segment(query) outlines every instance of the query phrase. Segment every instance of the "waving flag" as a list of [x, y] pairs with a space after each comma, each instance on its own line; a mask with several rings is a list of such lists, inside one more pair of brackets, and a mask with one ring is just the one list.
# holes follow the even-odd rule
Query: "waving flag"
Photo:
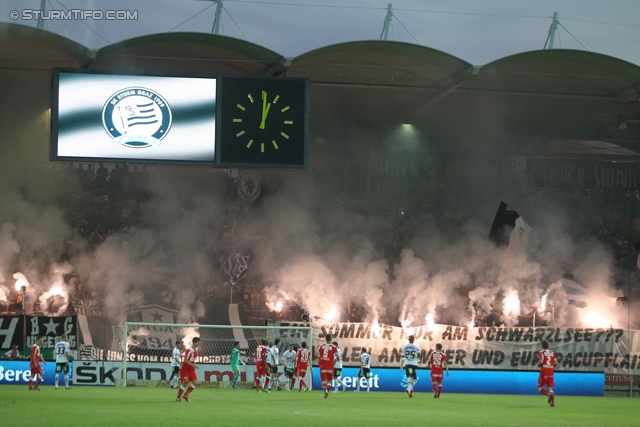
[[240, 252], [236, 252], [229, 256], [228, 260], [221, 259], [221, 271], [229, 276], [231, 285], [235, 285], [240, 280], [244, 278], [247, 273], [252, 258], [251, 254], [244, 254]]

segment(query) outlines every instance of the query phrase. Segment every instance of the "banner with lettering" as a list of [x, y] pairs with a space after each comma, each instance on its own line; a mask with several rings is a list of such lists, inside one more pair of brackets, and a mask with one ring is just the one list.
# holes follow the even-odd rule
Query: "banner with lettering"
[[604, 189], [637, 189], [637, 171], [633, 161], [599, 161], [583, 159], [579, 161], [564, 159], [537, 159], [534, 163], [533, 159], [528, 159], [527, 169], [532, 171], [532, 178], [536, 187], [547, 187], [554, 188], [558, 187]]
[[[374, 328], [372, 324], [358, 323], [313, 323], [314, 345], [324, 341], [325, 334], [331, 334], [343, 352], [343, 363], [347, 366], [358, 366], [362, 347], [372, 355], [371, 364], [375, 367], [397, 367], [400, 363], [400, 349], [408, 342], [406, 333], [413, 333], [416, 343], [422, 350], [419, 361], [421, 366], [425, 366], [429, 353], [440, 343], [451, 367], [464, 369], [537, 370], [537, 355], [543, 340], [549, 341], [550, 347], [558, 356], [557, 370], [568, 371], [600, 372], [626, 374], [640, 373], [640, 332], [620, 329], [538, 327], [486, 327], [472, 328], [457, 326], [439, 325], [416, 327], [409, 331], [389, 325], [380, 325], [379, 330]], [[286, 343], [287, 330], [281, 330], [282, 341]], [[284, 326], [297, 324], [271, 322], [271, 324]]]
[[0, 350], [2, 353], [0, 357], [14, 345], [18, 346], [18, 349], [23, 350], [23, 340], [24, 316], [20, 315], [15, 315], [13, 316], [0, 316]]
[[44, 316], [26, 316], [26, 340], [25, 347], [28, 348], [34, 344], [37, 336], [43, 336], [42, 349], [54, 348], [59, 339], [62, 334], [67, 334], [69, 343], [71, 348], [77, 348], [78, 344], [78, 337], [77, 316], [68, 316], [52, 317]]

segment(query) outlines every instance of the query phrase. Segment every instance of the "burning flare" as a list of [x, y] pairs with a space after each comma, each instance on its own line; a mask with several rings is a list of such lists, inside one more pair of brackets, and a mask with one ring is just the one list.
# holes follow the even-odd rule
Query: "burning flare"
[[333, 321], [337, 319], [339, 313], [338, 312], [337, 308], [334, 306], [332, 306], [330, 310], [323, 318], [326, 321]]
[[593, 328], [609, 328], [612, 323], [602, 316], [595, 312], [591, 311], [586, 313], [586, 314], [582, 316], [582, 320], [586, 326]]
[[24, 275], [20, 272], [17, 272], [13, 274], [13, 278], [16, 279], [15, 285], [15, 289], [16, 291], [20, 291], [23, 286], [29, 288], [30, 284]]
[[504, 305], [505, 311], [508, 313], [518, 313], [520, 309], [520, 302], [518, 296], [517, 291], [511, 289], [507, 294], [505, 298]]
[[49, 291], [49, 295], [52, 296], [60, 296], [63, 294], [64, 290], [64, 288], [60, 285], [55, 285], [57, 286], [53, 286]]
[[280, 312], [282, 311], [283, 305], [282, 301], [274, 302], [268, 301], [265, 303], [271, 311]]
[[379, 324], [377, 319], [376, 318], [373, 322], [371, 330], [374, 337], [376, 338], [380, 338], [381, 334], [381, 328]]
[[433, 331], [434, 329], [435, 322], [433, 313], [430, 313], [426, 315], [425, 319], [427, 323], [427, 327], [429, 331]]
[[475, 327], [475, 323], [474, 321], [470, 321], [468, 324], [468, 328], [471, 329], [473, 329]]

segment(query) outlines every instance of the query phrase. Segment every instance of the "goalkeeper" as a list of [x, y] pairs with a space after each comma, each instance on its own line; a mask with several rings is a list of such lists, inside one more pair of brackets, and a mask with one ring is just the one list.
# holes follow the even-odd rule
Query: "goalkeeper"
[[240, 377], [239, 363], [245, 364], [246, 363], [239, 357], [245, 353], [240, 350], [240, 343], [236, 341], [232, 350], [231, 355], [231, 366], [234, 376], [233, 381], [231, 385], [232, 388], [237, 388], [237, 384]]

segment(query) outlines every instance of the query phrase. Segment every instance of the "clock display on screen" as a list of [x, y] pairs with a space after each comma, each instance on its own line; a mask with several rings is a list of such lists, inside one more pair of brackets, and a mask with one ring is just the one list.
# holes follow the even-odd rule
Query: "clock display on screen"
[[220, 160], [220, 164], [307, 167], [308, 117], [308, 81], [301, 79], [275, 78], [226, 78], [221, 88], [222, 94]]

